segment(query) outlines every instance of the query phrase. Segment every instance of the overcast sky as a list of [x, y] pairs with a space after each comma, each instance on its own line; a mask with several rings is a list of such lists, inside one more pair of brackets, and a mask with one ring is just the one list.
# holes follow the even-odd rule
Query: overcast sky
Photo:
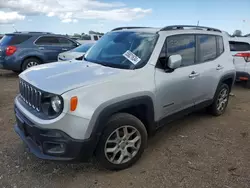
[[87, 32], [90, 30], [94, 30], [102, 32], [106, 32], [115, 27], [126, 26], [154, 26], [159, 27], [176, 24], [197, 24], [198, 19], [201, 25], [215, 27], [232, 33], [236, 29], [242, 30], [243, 34], [250, 33], [250, 0], [211, 0], [207, 1], [199, 0], [124, 0], [117, 1], [107, 0], [18, 0], [0, 0], [0, 33], [13, 32], [13, 26], [20, 31], [46, 31], [64, 34], [67, 33], [69, 34]]

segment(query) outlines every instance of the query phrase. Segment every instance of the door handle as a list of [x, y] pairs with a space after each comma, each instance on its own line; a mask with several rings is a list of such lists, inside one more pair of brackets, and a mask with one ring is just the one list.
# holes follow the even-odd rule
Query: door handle
[[219, 64], [216, 68], [216, 70], [220, 70], [224, 68], [224, 67]]
[[40, 50], [44, 50], [46, 48], [42, 47], [37, 48]]
[[62, 48], [63, 51], [67, 51], [69, 49], [65, 48]]
[[194, 71], [192, 71], [192, 72], [189, 76], [189, 78], [194, 78], [200, 75], [200, 74]]

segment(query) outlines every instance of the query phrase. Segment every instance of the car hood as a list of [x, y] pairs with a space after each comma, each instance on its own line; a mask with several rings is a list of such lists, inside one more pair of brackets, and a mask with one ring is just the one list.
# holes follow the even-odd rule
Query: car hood
[[75, 52], [69, 51], [67, 52], [61, 53], [58, 55], [58, 59], [63, 60], [61, 61], [65, 61], [77, 58], [85, 54], [84, 52]]
[[116, 75], [120, 78], [121, 74], [125, 74], [125, 76], [131, 76], [135, 72], [132, 70], [118, 69], [104, 66], [84, 61], [66, 61], [64, 62], [60, 62], [36, 66], [29, 69], [20, 74], [19, 77], [34, 86], [44, 91], [56, 94], [61, 94], [73, 89], [90, 85], [98, 83], [102, 83], [112, 81]]

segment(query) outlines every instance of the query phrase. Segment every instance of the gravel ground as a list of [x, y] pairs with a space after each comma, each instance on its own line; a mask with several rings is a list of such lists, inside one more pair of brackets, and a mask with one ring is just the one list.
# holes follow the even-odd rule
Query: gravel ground
[[169, 188], [181, 187], [186, 188], [201, 188], [206, 187], [217, 188], [245, 188], [250, 187], [250, 110], [250, 91], [236, 84], [232, 92], [236, 95], [231, 98], [228, 109], [224, 115], [220, 117], [213, 117], [203, 112], [194, 113], [159, 130], [154, 137], [149, 140], [149, 144], [144, 154], [137, 164], [130, 168], [119, 172], [112, 172], [104, 170], [94, 163], [84, 164], [71, 164], [45, 161], [38, 159], [28, 152], [18, 137], [13, 130], [13, 126], [15, 119], [13, 112], [13, 99], [17, 93], [18, 83], [17, 75], [11, 72], [0, 70], [0, 170], [0, 187], [27, 188], [46, 188], [59, 187], [76, 188], [80, 187], [87, 188], [103, 187], [116, 188], [130, 187]]

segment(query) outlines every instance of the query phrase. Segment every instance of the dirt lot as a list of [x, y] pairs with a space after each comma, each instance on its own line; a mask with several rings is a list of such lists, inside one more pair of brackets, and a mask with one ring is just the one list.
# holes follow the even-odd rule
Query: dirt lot
[[154, 137], [150, 139], [148, 147], [140, 161], [131, 168], [118, 172], [112, 172], [104, 170], [97, 166], [96, 163], [90, 164], [75, 164], [57, 163], [38, 159], [28, 152], [18, 137], [13, 130], [13, 125], [15, 122], [13, 111], [13, 100], [18, 90], [18, 82], [17, 75], [11, 72], [0, 70], [0, 177], [0, 187], [27, 188], [38, 188], [42, 187], [49, 188], [56, 187], [83, 188], [106, 187], [114, 188], [133, 187], [145, 187], [154, 188], [169, 187], [173, 188], [177, 187], [200, 188], [206, 187], [217, 188], [246, 188], [250, 186], [250, 91], [240, 86], [235, 86], [233, 90], [234, 95], [231, 99], [227, 112], [223, 116], [215, 118], [203, 112], [196, 113], [175, 122], [159, 131]]

